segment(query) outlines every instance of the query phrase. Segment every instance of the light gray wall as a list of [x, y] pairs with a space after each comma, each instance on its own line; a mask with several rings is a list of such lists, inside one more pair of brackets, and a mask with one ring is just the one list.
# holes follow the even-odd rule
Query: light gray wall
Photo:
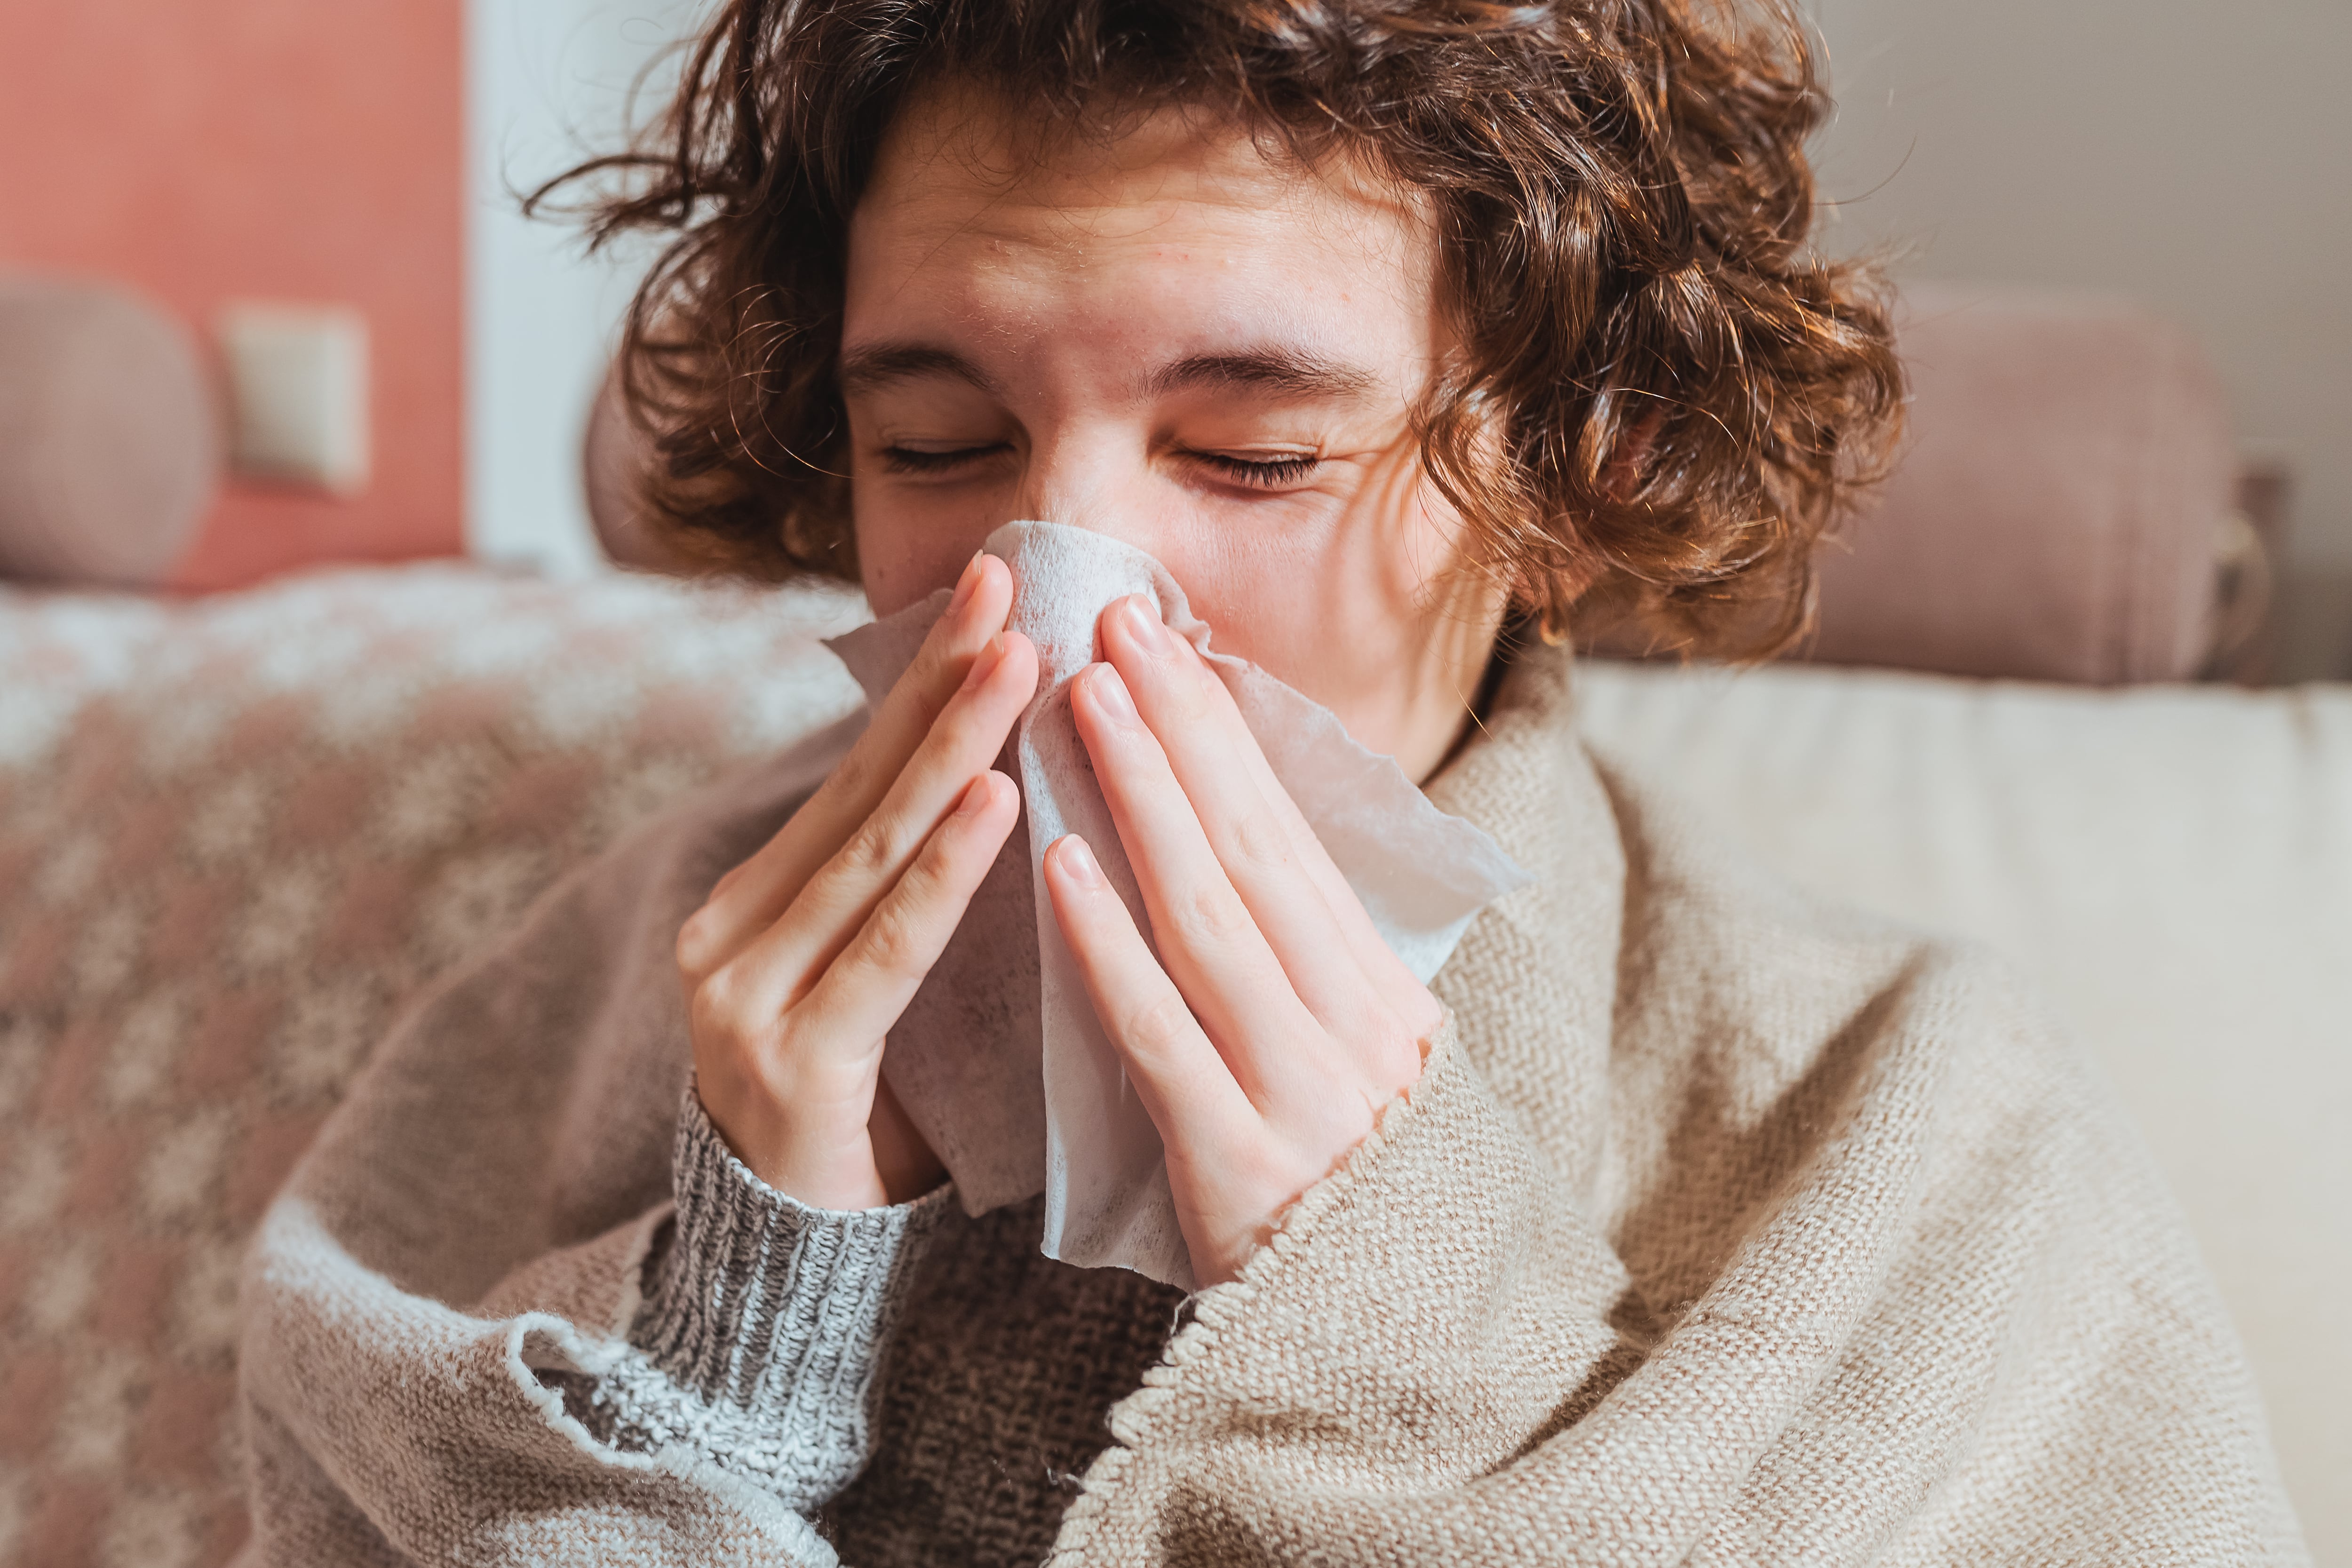
[[481, 559], [561, 574], [600, 571], [604, 559], [588, 520], [580, 455], [587, 414], [611, 354], [621, 313], [650, 256], [643, 247], [591, 259], [571, 224], [523, 219], [515, 196], [593, 154], [624, 145], [632, 119], [664, 100], [663, 81], [648, 81], [643, 100], [632, 102], [632, 86], [692, 26], [702, 0], [467, 0], [467, 537], [469, 552]]
[[2274, 445], [2294, 470], [2288, 674], [2352, 673], [2352, 0], [1809, 0], [1824, 40], [1839, 117], [1819, 144], [1823, 197], [1838, 201], [1828, 242], [1840, 250], [1888, 242], [1907, 247], [1896, 276], [2097, 288], [2142, 297], [2199, 333], [2228, 386], [2242, 439]]

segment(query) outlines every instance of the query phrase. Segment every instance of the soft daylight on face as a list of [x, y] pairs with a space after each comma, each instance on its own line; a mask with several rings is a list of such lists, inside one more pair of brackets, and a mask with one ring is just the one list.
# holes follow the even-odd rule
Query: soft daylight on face
[[1116, 138], [1068, 137], [1035, 149], [1006, 134], [1011, 110], [989, 94], [952, 88], [920, 98], [893, 127], [851, 229], [841, 376], [852, 435], [853, 505], [864, 584], [884, 616], [948, 584], [994, 526], [1023, 517], [1071, 523], [1116, 536], [1160, 558], [1184, 586], [1216, 641], [1333, 708], [1357, 737], [1423, 777], [1453, 743], [1499, 616], [1499, 600], [1453, 573], [1458, 520], [1422, 477], [1411, 413], [1446, 347], [1433, 234], [1420, 206], [1354, 169], [1304, 170], [1271, 159], [1242, 131], [1180, 112], [1161, 111]]
[[25, 145], [0, 220], [0, 1568], [1255, 1568], [2352, 1564], [2352, 442], [2350, 0], [2245, 5], [1712, 0], [441, 0], [0, 3], [0, 145]]

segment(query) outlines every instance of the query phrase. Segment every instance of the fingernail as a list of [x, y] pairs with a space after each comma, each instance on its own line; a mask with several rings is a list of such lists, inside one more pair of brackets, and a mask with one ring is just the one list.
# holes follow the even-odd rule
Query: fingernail
[[963, 684], [965, 689], [975, 689], [986, 680], [1001, 661], [1004, 647], [1004, 640], [1002, 633], [991, 638], [973, 658]]
[[1059, 856], [1066, 872], [1073, 882], [1088, 889], [1098, 889], [1104, 885], [1104, 879], [1098, 865], [1083, 839], [1072, 834], [1063, 839], [1058, 847]]
[[967, 786], [957, 805], [954, 815], [961, 817], [976, 816], [982, 810], [991, 797], [990, 774], [984, 773], [973, 779]]
[[948, 607], [947, 613], [950, 617], [961, 611], [972, 595], [980, 573], [980, 563], [985, 552], [976, 552], [968, 563], [958, 581]]
[[1087, 679], [1089, 694], [1108, 718], [1123, 725], [1138, 723], [1138, 715], [1130, 696], [1117, 671], [1109, 664], [1096, 665]]
[[1143, 647], [1156, 654], [1165, 655], [1172, 650], [1172, 636], [1160, 618], [1140, 595], [1130, 595], [1123, 603], [1123, 613], [1133, 634]]

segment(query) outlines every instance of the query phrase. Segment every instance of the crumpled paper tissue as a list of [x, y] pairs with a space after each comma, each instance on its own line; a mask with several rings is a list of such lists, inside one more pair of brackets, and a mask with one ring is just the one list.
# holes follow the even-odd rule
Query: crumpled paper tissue
[[[1019, 783], [1025, 810], [937, 965], [889, 1035], [882, 1069], [898, 1099], [952, 1176], [965, 1211], [974, 1215], [1045, 1193], [1044, 1253], [1079, 1267], [1121, 1266], [1189, 1290], [1196, 1281], [1173, 1209], [1160, 1139], [1096, 1016], [1076, 963], [1060, 934], [1043, 880], [1042, 852], [1066, 832], [1080, 833], [1148, 939], [1150, 929], [1133, 873], [1070, 713], [1068, 682], [1097, 658], [1097, 622], [1104, 606], [1130, 593], [1156, 598], [1169, 626], [1193, 643], [1226, 683], [1271, 766], [1394, 952], [1422, 981], [1431, 980], [1483, 906], [1529, 879], [1482, 828], [1437, 810], [1394, 763], [1353, 741], [1331, 711], [1242, 659], [1213, 652], [1181, 587], [1155, 558], [1106, 535], [1064, 524], [1016, 521], [993, 531], [983, 548], [1010, 565], [1015, 594], [1008, 625], [1034, 641], [1040, 658], [1039, 692], [1017, 723], [1000, 764]], [[877, 705], [914, 658], [950, 596], [948, 590], [828, 642]]]

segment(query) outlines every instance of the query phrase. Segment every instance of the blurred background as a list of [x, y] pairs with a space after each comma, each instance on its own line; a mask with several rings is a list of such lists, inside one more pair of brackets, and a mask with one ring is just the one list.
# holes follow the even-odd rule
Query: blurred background
[[[407, 996], [513, 925], [537, 893], [650, 813], [854, 708], [857, 692], [815, 638], [862, 614], [853, 595], [680, 583], [655, 573], [625, 500], [632, 442], [591, 414], [641, 254], [589, 258], [566, 226], [520, 218], [517, 195], [621, 139], [664, 94], [663, 59], [711, 0], [0, 0], [0, 1568], [213, 1568], [245, 1535], [234, 1382], [238, 1259], [265, 1204]], [[1807, 0], [1840, 108], [1817, 148], [1827, 247], [1886, 257], [1898, 280], [1914, 435], [1902, 468], [1824, 564], [1812, 658], [1746, 673], [1595, 658], [1580, 668], [1579, 726], [1596, 749], [1685, 795], [1763, 865], [1838, 900], [1989, 944], [2024, 967], [2115, 1087], [2176, 1193], [2250, 1354], [2287, 1481], [2320, 1561], [2352, 1561], [2352, 1346], [2335, 1312], [2352, 1279], [2352, 6], [2344, 0]]]
[[1839, 204], [1826, 239], [1833, 248], [1890, 247], [1898, 279], [1954, 279], [2100, 290], [2133, 296], [2189, 329], [2219, 373], [2248, 466], [2275, 474], [2284, 489], [2276, 676], [2300, 679], [2352, 674], [2352, 100], [2339, 85], [2352, 62], [2352, 8], [2335, 0], [2250, 0], [2228, 6], [2169, 0], [1811, 0], [1839, 110], [1818, 157], [1823, 196]]
[[[520, 219], [512, 195], [621, 136], [633, 82], [699, 14], [687, 0], [419, 0], [323, 7], [283, 0], [125, 0], [74, 5], [2, 5], [0, 268], [97, 276], [133, 285], [187, 324], [236, 407], [274, 351], [329, 378], [293, 396], [364, 429], [313, 434], [361, 455], [292, 470], [247, 448], [168, 574], [175, 586], [222, 588], [312, 561], [452, 554], [576, 573], [598, 561], [582, 496], [578, 442], [634, 259], [584, 260], [565, 228]], [[2343, 675], [2352, 662], [2352, 297], [2340, 281], [2352, 245], [2352, 100], [2340, 88], [2352, 57], [2352, 10], [2335, 0], [2256, 0], [2226, 8], [2183, 0], [1811, 0], [1841, 110], [1819, 148], [1830, 247], [1888, 253], [1899, 278], [2097, 290], [2128, 296], [2187, 328], [2220, 374], [2246, 471], [2272, 486], [2273, 679]], [[252, 305], [311, 335], [245, 342]]]

